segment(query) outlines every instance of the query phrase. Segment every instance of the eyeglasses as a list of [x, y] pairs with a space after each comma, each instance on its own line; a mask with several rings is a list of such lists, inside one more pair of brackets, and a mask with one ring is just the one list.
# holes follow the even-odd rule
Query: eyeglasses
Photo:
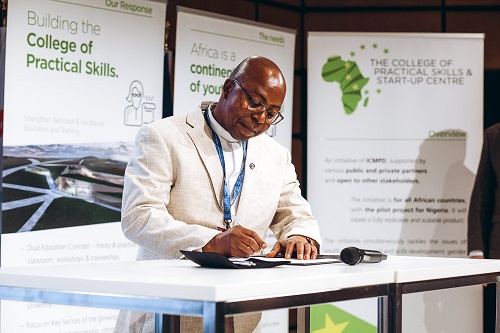
[[234, 79], [233, 80], [241, 89], [246, 95], [248, 99], [247, 107], [246, 107], [248, 111], [254, 115], [260, 115], [266, 111], [266, 123], [270, 125], [277, 125], [280, 121], [284, 119], [278, 108], [267, 108], [263, 103], [258, 100], [254, 98], [246, 91], [238, 80]]

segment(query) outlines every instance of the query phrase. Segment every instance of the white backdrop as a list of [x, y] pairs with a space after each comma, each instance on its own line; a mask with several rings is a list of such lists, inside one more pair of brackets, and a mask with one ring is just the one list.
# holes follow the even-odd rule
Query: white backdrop
[[[135, 260], [136, 246], [124, 238], [119, 222], [123, 164], [128, 160], [138, 126], [161, 118], [162, 110], [164, 28], [166, 5], [162, 3], [136, 0], [121, 1], [77, 0], [61, 1], [39, 0], [17, 0], [9, 2], [6, 52], [3, 179], [1, 266], [41, 265], [63, 263]], [[2, 302], [0, 331], [5, 332], [50, 332], [113, 331], [117, 311], [62, 307], [49, 305], [33, 305], [17, 302]], [[92, 219], [103, 215], [116, 217], [112, 220]], [[72, 226], [75, 220], [82, 221], [79, 225]]]
[[[339, 253], [343, 247], [353, 246], [382, 251], [391, 255], [447, 256], [466, 257], [466, 219], [470, 193], [479, 158], [482, 139], [483, 91], [483, 52], [484, 36], [480, 34], [409, 34], [377, 33], [310, 33], [308, 40], [308, 198], [322, 230], [325, 251]], [[455, 313], [453, 321], [457, 327], [440, 327], [443, 320], [436, 319], [443, 315], [436, 306], [434, 297], [442, 303], [450, 297], [440, 297], [437, 293], [428, 293], [417, 301], [425, 304], [411, 309], [412, 327], [404, 326], [404, 332], [477, 332], [481, 305], [479, 295], [465, 296], [469, 302], [463, 310], [464, 317]]]

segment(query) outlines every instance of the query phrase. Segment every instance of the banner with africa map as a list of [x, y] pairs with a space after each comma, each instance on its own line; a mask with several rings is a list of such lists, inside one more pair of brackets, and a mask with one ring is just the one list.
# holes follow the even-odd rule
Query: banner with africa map
[[[382, 251], [390, 255], [467, 257], [467, 208], [481, 149], [483, 122], [483, 66], [484, 34], [364, 33], [313, 33], [308, 35], [308, 199], [320, 224], [323, 238], [323, 252], [338, 252], [349, 246]], [[471, 294], [463, 308], [454, 307], [454, 320], [442, 320], [446, 316], [438, 305], [448, 301], [437, 293], [427, 293], [418, 296], [411, 307], [412, 328], [404, 326], [404, 332], [435, 332], [439, 331], [468, 332], [479, 331], [481, 302], [479, 294], [466, 288]], [[446, 322], [460, 323], [460, 328], [440, 327]], [[343, 333], [351, 332], [348, 325]]]

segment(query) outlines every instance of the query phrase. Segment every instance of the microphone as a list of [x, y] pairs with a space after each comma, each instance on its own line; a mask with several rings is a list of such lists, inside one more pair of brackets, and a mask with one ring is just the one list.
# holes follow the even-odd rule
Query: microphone
[[378, 251], [369, 250], [365, 250], [354, 247], [347, 247], [342, 250], [340, 254], [340, 258], [342, 262], [351, 265], [355, 265], [361, 262], [373, 263], [377, 263], [383, 260], [387, 259], [387, 255], [383, 254]]

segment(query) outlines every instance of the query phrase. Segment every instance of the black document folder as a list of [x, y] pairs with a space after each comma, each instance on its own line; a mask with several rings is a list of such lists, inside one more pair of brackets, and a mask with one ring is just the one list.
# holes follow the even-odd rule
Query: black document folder
[[291, 262], [288, 260], [267, 261], [263, 259], [259, 259], [254, 257], [246, 258], [228, 258], [218, 253], [206, 252], [190, 251], [180, 250], [181, 253], [185, 255], [185, 257], [203, 267], [216, 268], [246, 269], [259, 268], [269, 268], [281, 265], [285, 265]]

